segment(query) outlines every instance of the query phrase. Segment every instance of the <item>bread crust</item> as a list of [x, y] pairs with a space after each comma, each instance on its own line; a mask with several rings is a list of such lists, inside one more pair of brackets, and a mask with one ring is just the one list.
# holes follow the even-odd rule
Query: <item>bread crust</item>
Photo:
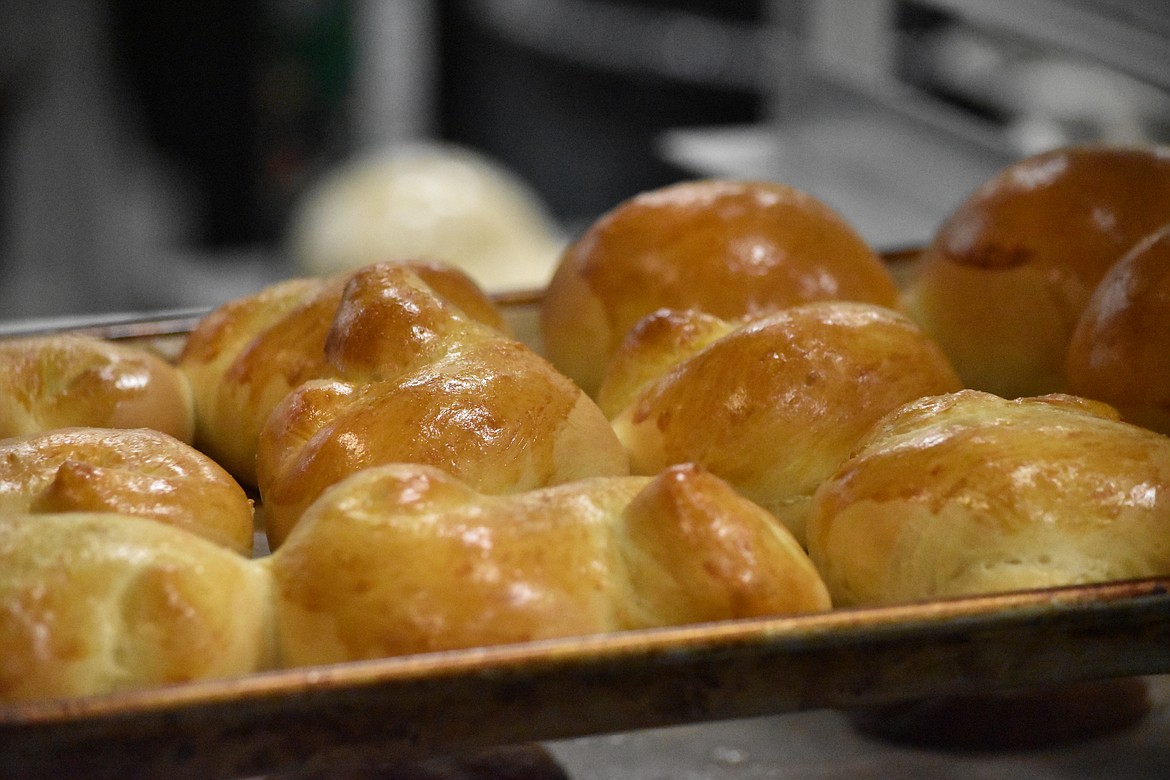
[[83, 426], [118, 428], [153, 428], [190, 444], [194, 437], [194, 405], [185, 376], [167, 361], [143, 347], [77, 334], [57, 334], [0, 341], [0, 413], [0, 438], [29, 435], [56, 428]]
[[189, 445], [160, 432], [142, 429], [64, 428], [24, 437], [0, 439], [0, 513], [114, 512], [146, 518], [184, 529], [243, 555], [251, 555], [254, 535], [253, 504], [241, 486], [218, 464]]
[[1097, 285], [1113, 265], [1137, 243], [1165, 224], [1170, 193], [1170, 146], [1126, 147], [1095, 145], [1064, 148], [1030, 157], [1009, 166], [976, 190], [945, 220], [924, 253], [916, 278], [903, 298], [906, 309], [947, 352], [966, 386], [1011, 398], [1065, 391], [1064, 370], [1067, 351], [1076, 324]]
[[1098, 285], [1077, 324], [1067, 355], [1065, 368], [1068, 392], [1097, 399], [1115, 406], [1128, 421], [1170, 435], [1170, 228], [1169, 224], [1143, 240], [1114, 266]]
[[1170, 438], [1120, 421], [1112, 407], [1069, 395], [1007, 400], [982, 392], [967, 390], [911, 403], [889, 416], [814, 496], [808, 527], [808, 547], [838, 606], [883, 604], [1170, 574]]
[[274, 632], [271, 620], [271, 579], [266, 569], [255, 562], [181, 529], [139, 517], [106, 513], [77, 513], [30, 515], [0, 512], [0, 702], [84, 696], [206, 679], [245, 675], [274, 665]]
[[[629, 452], [632, 472], [650, 475], [673, 463], [697, 462], [782, 519], [802, 542], [808, 503], [819, 482], [830, 475], [881, 416], [918, 397], [960, 389], [959, 380], [942, 352], [912, 321], [897, 312], [871, 304], [833, 301], [798, 305], [743, 326], [723, 329], [704, 315], [659, 312], [637, 328], [615, 358], [601, 396], [609, 397], [609, 382], [638, 386], [611, 422]], [[653, 366], [662, 373], [639, 385], [641, 364]], [[617, 375], [628, 368], [637, 376], [632, 383]], [[696, 338], [690, 326], [696, 319], [703, 323]], [[686, 334], [678, 339], [667, 335], [680, 329]]]
[[[305, 278], [287, 280], [222, 305], [202, 319], [188, 337], [177, 364], [189, 379], [194, 396], [197, 426], [195, 443], [246, 485], [256, 486], [256, 448], [260, 433], [270, 413], [287, 394], [306, 381], [334, 376], [339, 369], [330, 362], [336, 353], [327, 348], [348, 325], [337, 321], [340, 312], [353, 312], [346, 300], [363, 286], [363, 279], [375, 278], [380, 268], [404, 267], [470, 317], [500, 330], [506, 327], [500, 312], [486, 295], [463, 273], [439, 262], [405, 261], [379, 264], [327, 279]], [[353, 344], [360, 337], [369, 349], [377, 347], [380, 334], [367, 332], [348, 339]]]
[[698, 309], [724, 319], [754, 318], [794, 304], [827, 299], [847, 299], [896, 307], [898, 295], [894, 280], [875, 252], [841, 216], [815, 197], [782, 184], [759, 181], [705, 180], [678, 184], [635, 196], [604, 215], [564, 251], [543, 298], [540, 328], [549, 359], [593, 396], [610, 357], [636, 322], [660, 308]]
[[270, 560], [277, 588], [282, 655], [291, 664], [312, 664], [535, 640], [700, 621], [817, 611], [830, 607], [823, 585], [803, 550], [776, 520], [709, 473], [692, 466], [674, 468], [658, 477], [602, 477], [505, 496], [484, 495], [444, 471], [421, 465], [390, 464], [361, 471], [326, 491]]
[[333, 376], [299, 384], [274, 408], [259, 437], [257, 461], [258, 484], [264, 501], [270, 545], [278, 547], [311, 502], [326, 488], [359, 469], [387, 462], [417, 462], [442, 468], [488, 493], [509, 493], [593, 476], [628, 474], [628, 457], [603, 414], [583, 392], [527, 346], [467, 317], [403, 269], [386, 266], [358, 276], [338, 310], [324, 348]]

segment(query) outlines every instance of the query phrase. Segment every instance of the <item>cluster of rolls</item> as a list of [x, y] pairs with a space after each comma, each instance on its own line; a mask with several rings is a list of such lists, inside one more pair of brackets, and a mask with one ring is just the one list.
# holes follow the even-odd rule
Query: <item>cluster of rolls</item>
[[752, 182], [696, 182], [641, 195], [604, 216], [568, 248], [543, 300], [542, 337], [549, 358], [594, 395], [628, 451], [633, 472], [646, 474], [678, 461], [700, 464], [782, 520], [808, 551], [838, 608], [1170, 574], [1170, 276], [1170, 148], [1083, 146], [1043, 153], [1009, 166], [971, 194], [942, 224], [895, 289], [889, 273], [858, 236], [822, 203], [782, 186]]
[[[1024, 162], [973, 196], [939, 232], [908, 292], [851, 226], [822, 201], [781, 184], [698, 180], [639, 195], [603, 216], [566, 249], [541, 301], [539, 338], [521, 342], [483, 289], [454, 267], [425, 259], [381, 262], [333, 276], [290, 280], [227, 303], [201, 319], [173, 363], [136, 347], [77, 337], [0, 342], [0, 455], [0, 700], [83, 695], [260, 670], [687, 623], [816, 612], [831, 608], [1170, 573], [1170, 438], [1155, 430], [1168, 405], [1141, 377], [1167, 377], [1166, 233], [1150, 225], [1148, 198], [1164, 196], [1170, 158], [1161, 150], [1076, 149]], [[1083, 252], [1062, 261], [1048, 243], [1028, 237], [1036, 192], [1050, 186], [1062, 226], [1082, 201], [1116, 251], [1090, 287]], [[1061, 336], [1061, 382], [1020, 393], [980, 385], [980, 364], [1011, 372], [1034, 363], [1020, 344], [1043, 333]], [[982, 246], [988, 261], [955, 260], [961, 249]], [[1131, 377], [1112, 377], [1110, 361], [1127, 363]], [[988, 302], [1004, 306], [998, 317], [978, 319]]]
[[[137, 347], [77, 337], [6, 342], [26, 367], [7, 390], [11, 422], [0, 448], [0, 700], [77, 696], [301, 665], [715, 620], [828, 610], [829, 594], [804, 549], [775, 518], [705, 469], [685, 463], [645, 476], [630, 476], [626, 450], [596, 403], [536, 352], [510, 336], [498, 309], [467, 276], [444, 264], [412, 261], [378, 263], [338, 277], [293, 280], [225, 304], [198, 323], [172, 365]], [[177, 411], [186, 423], [165, 433]]]

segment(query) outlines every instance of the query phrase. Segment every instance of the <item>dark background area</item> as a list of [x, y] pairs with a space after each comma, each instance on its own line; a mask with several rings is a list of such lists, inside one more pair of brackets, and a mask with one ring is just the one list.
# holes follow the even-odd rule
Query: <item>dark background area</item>
[[[319, 3], [297, 13], [278, 13], [271, 2], [113, 0], [111, 20], [118, 75], [143, 117], [152, 142], [184, 173], [199, 196], [199, 241], [209, 248], [279, 240], [295, 194], [311, 177], [350, 151], [345, 120], [346, 90], [352, 74], [352, 7], [343, 0]], [[588, 218], [636, 192], [677, 180], [687, 173], [653, 154], [655, 138], [668, 127], [756, 121], [761, 117], [761, 95], [743, 87], [678, 81], [658, 73], [608, 69], [530, 49], [483, 23], [467, 2], [447, 0], [437, 4], [435, 137], [479, 149], [509, 166], [541, 193], [556, 216], [570, 223]], [[761, 2], [701, 0], [633, 0], [620, 4], [650, 20], [655, 12], [691, 13], [734, 22], [761, 23]]]

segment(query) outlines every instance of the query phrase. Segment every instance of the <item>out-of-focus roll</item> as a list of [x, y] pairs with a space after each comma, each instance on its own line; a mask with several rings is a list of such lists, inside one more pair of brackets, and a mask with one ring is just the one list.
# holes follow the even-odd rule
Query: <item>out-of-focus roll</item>
[[552, 217], [536, 192], [503, 166], [478, 152], [449, 145], [419, 144], [358, 157], [334, 169], [308, 191], [293, 215], [289, 249], [299, 269], [306, 274], [332, 276], [398, 257], [427, 258], [455, 265], [491, 292], [541, 288], [548, 282], [562, 244]]
[[394, 350], [377, 330], [353, 328], [369, 320], [355, 314], [354, 299], [367, 294], [387, 267], [404, 267], [432, 291], [472, 319], [501, 330], [506, 328], [501, 314], [489, 298], [467, 275], [447, 264], [420, 261], [386, 262], [328, 279], [291, 279], [222, 305], [201, 320], [186, 340], [178, 365], [190, 381], [196, 409], [196, 445], [218, 461], [242, 483], [256, 485], [256, 450], [259, 434], [273, 408], [291, 391], [305, 381], [336, 375], [338, 369], [332, 363], [341, 342], [349, 352], [362, 349], [390, 356]]
[[329, 376], [299, 384], [278, 403], [260, 433], [257, 452], [257, 473], [270, 544], [278, 546], [308, 505], [326, 488], [364, 467], [393, 462], [423, 463], [445, 469], [485, 493], [511, 493], [593, 476], [628, 474], [628, 458], [602, 411], [573, 383], [527, 346], [467, 317], [404, 268], [382, 264], [359, 273], [339, 310], [326, 347]]
[[85, 513], [28, 515], [0, 513], [0, 701], [13, 701], [82, 696], [205, 679], [245, 675], [274, 664], [271, 579], [267, 568], [181, 529], [126, 515]]
[[727, 320], [763, 316], [785, 307], [816, 300], [842, 299], [895, 307], [898, 295], [892, 275], [862, 237], [837, 213], [817, 198], [782, 184], [745, 181], [706, 180], [679, 184], [636, 196], [603, 216], [566, 249], [542, 301], [541, 330], [546, 352], [554, 364], [594, 395], [610, 358], [630, 329], [642, 318], [659, 309], [697, 309]]
[[1170, 192], [1170, 147], [1083, 146], [1056, 150], [1031, 157], [1010, 166], [977, 189], [942, 225], [924, 254], [917, 276], [905, 296], [906, 309], [947, 352], [966, 386], [1010, 398], [1064, 391], [1065, 359], [1074, 328], [1096, 286], [1114, 264], [1136, 244], [1166, 223]]
[[1103, 401], [1115, 406], [1128, 421], [1170, 435], [1170, 228], [1170, 224], [1141, 242], [1114, 266], [1096, 288], [1075, 329], [1066, 362], [1067, 386], [1069, 392]]
[[1170, 438], [1120, 421], [1112, 407], [1068, 395], [1007, 400], [982, 392], [967, 390], [914, 402], [891, 414], [815, 494], [808, 522], [808, 548], [838, 606], [886, 604], [1003, 591], [1081, 584], [1170, 574]]
[[194, 432], [194, 411], [185, 376], [165, 360], [144, 348], [77, 334], [58, 334], [0, 341], [0, 437], [28, 435], [55, 428], [82, 426], [121, 428], [149, 427], [190, 443]]
[[288, 664], [316, 664], [706, 621], [822, 611], [830, 606], [822, 581], [801, 547], [776, 519], [710, 474], [693, 466], [676, 467], [656, 477], [602, 477], [508, 496], [485, 496], [443, 471], [427, 466], [392, 464], [359, 472], [325, 492], [270, 561], [277, 588], [281, 654]]
[[[803, 543], [807, 505], [820, 481], [831, 475], [873, 425], [885, 414], [919, 397], [958, 390], [960, 382], [940, 349], [906, 316], [873, 304], [834, 301], [803, 304], [736, 328], [699, 312], [661, 312], [647, 318], [635, 328], [614, 359], [600, 394], [612, 415], [613, 428], [630, 454], [632, 473], [653, 474], [673, 463], [696, 462], [730, 483], [749, 498], [778, 516]], [[649, 365], [659, 373], [649, 378], [641, 367]]]
[[160, 432], [144, 429], [63, 428], [25, 437], [13, 437], [0, 441], [0, 513], [52, 514], [70, 512], [106, 512], [139, 516], [184, 529], [244, 555], [253, 549], [253, 504], [239, 484], [219, 465], [189, 445]]

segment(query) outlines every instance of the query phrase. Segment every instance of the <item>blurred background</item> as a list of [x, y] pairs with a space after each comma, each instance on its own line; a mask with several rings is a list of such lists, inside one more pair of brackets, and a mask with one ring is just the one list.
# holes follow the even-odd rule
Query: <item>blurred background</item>
[[276, 278], [400, 252], [469, 253], [472, 273], [489, 287], [539, 285], [548, 276], [557, 248], [606, 210], [639, 191], [698, 176], [768, 177], [807, 190], [839, 210], [880, 250], [920, 244], [969, 191], [1009, 161], [1053, 146], [1087, 140], [1170, 141], [1170, 7], [1158, 0], [434, 0], [5, 0], [0, 5], [0, 319], [205, 306], [251, 291]]

